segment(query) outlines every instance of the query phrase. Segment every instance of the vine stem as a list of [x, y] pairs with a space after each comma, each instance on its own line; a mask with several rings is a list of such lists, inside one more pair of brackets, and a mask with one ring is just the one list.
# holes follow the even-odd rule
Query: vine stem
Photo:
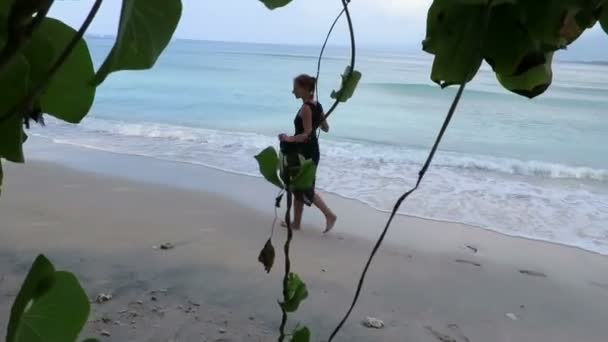
[[22, 37], [17, 41], [15, 46], [14, 46], [8, 42], [6, 44], [0, 53], [0, 74], [2, 74], [19, 51], [30, 39], [33, 33], [40, 25], [46, 17], [50, 9], [53, 4], [54, 0], [48, 0], [45, 5], [38, 9], [35, 16], [26, 28], [24, 33]]
[[[287, 191], [287, 208], [285, 216], [285, 220], [287, 227], [287, 237], [286, 241], [284, 245], [285, 263], [285, 268], [283, 280], [283, 303], [287, 302], [289, 298], [288, 287], [289, 275], [291, 271], [290, 249], [290, 245], [293, 238], [293, 231], [291, 225], [291, 214], [292, 198], [293, 194], [289, 189], [289, 183], [286, 187]], [[287, 321], [288, 315], [283, 306], [281, 304], [282, 318], [280, 328], [280, 335], [278, 339], [279, 342], [283, 342], [286, 336], [285, 329]], [[286, 178], [289, 179], [289, 174]]]
[[80, 28], [47, 73], [43, 80], [20, 102], [8, 112], [3, 115], [0, 119], [0, 123], [4, 122], [14, 115], [18, 114], [22, 109], [26, 107], [43, 93], [51, 79], [52, 79], [70, 56], [78, 43], [83, 37], [96, 15], [103, 1], [104, 0], [96, 0]]
[[[349, 11], [348, 6], [351, 0], [341, 0], [343, 5], [343, 12], [346, 16], [348, 25], [351, 47], [351, 51], [350, 66], [351, 70], [355, 70], [356, 54], [356, 46], [355, 37], [352, 19]], [[328, 117], [332, 114], [339, 104], [339, 100], [337, 98], [331, 107], [327, 112], [323, 119], [324, 122]], [[334, 25], [333, 25], [329, 32], [327, 37], [326, 42], [333, 29]], [[341, 12], [336, 20], [342, 15]], [[320, 62], [319, 65], [320, 68]]]
[[449, 125], [464, 91], [466, 83], [460, 84], [460, 86], [456, 94], [433, 146], [423, 166], [419, 172], [419, 175], [416, 183], [414, 187], [405, 193], [398, 199], [384, 228], [371, 253], [366, 263], [358, 283], [354, 298], [347, 312], [330, 336], [328, 342], [332, 341], [348, 319], [358, 300], [369, 268], [387, 233], [389, 228], [401, 205], [407, 197], [417, 190], [425, 175], [435, 155], [439, 145]]
[[316, 79], [317, 81], [315, 85], [315, 93], [318, 100], [318, 81], [320, 76], [321, 64], [325, 49], [329, 39], [337, 23], [345, 11], [344, 7], [336, 17], [331, 26], [327, 34], [324, 42], [321, 49], [318, 60], [317, 67]]

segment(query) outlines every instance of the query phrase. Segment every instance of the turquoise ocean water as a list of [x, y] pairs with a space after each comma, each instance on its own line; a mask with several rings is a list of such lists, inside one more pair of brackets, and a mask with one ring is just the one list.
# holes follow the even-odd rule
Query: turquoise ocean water
[[[504, 91], [485, 66], [468, 89], [428, 176], [420, 189], [402, 209], [402, 214], [471, 224], [509, 234], [576, 246], [608, 255], [608, 73], [608, 66], [562, 62], [555, 65], [554, 85], [545, 95], [532, 101]], [[48, 119], [46, 128], [34, 128], [33, 134], [51, 139], [57, 143], [204, 165], [241, 174], [258, 175], [253, 155], [269, 145], [276, 145], [276, 134], [293, 130], [292, 121], [299, 105], [291, 94], [292, 77], [303, 72], [315, 74], [319, 47], [304, 47], [187, 41], [176, 40], [172, 43], [153, 71], [120, 73], [110, 77], [99, 91], [91, 114], [81, 125], [75, 126]], [[455, 90], [441, 90], [429, 81], [431, 59], [424, 56], [407, 56], [396, 51], [360, 49], [358, 64], [364, 76], [355, 97], [337, 111], [331, 119], [331, 132], [321, 137], [322, 158], [317, 185], [327, 191], [363, 202], [379, 210], [389, 210], [400, 193], [414, 183], [421, 164], [441, 124]], [[320, 84], [321, 102], [330, 107], [329, 92], [339, 84], [339, 76], [348, 62], [348, 49], [330, 48], [323, 63]], [[94, 38], [88, 40], [97, 65], [110, 48], [113, 40]]]

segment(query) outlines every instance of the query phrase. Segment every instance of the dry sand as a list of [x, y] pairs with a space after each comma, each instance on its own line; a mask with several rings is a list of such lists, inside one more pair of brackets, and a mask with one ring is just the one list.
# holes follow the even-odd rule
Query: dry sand
[[[76, 272], [92, 300], [98, 293], [111, 293], [113, 298], [104, 304], [93, 304], [90, 321], [82, 337], [98, 337], [104, 341], [275, 341], [280, 317], [278, 300], [283, 266], [281, 251], [285, 230], [276, 228], [274, 243], [278, 253], [274, 268], [268, 276], [256, 259], [270, 232], [274, 191], [261, 180], [208, 169], [134, 157], [121, 157], [95, 152], [84, 169], [95, 169], [94, 173], [39, 161], [27, 163], [26, 167], [6, 165], [6, 186], [0, 202], [0, 334], [4, 336], [11, 303], [31, 262], [38, 253], [45, 253], [59, 268]], [[505, 236], [477, 228], [399, 216], [372, 268], [359, 304], [336, 341], [491, 342], [604, 342], [608, 340], [608, 258], [569, 247]], [[373, 244], [368, 238], [377, 235], [387, 216], [358, 203], [328, 195], [328, 199], [341, 219], [330, 236], [322, 236], [320, 214], [309, 211], [302, 231], [296, 233], [293, 248], [293, 269], [308, 283], [310, 296], [290, 321], [292, 328], [298, 321], [311, 327], [314, 341], [324, 341], [346, 310], [364, 262]], [[368, 315], [384, 320], [386, 326], [379, 330], [364, 328], [360, 322]], [[107, 159], [124, 168], [122, 177], [110, 176]], [[197, 182], [180, 183], [190, 173], [196, 173]], [[176, 247], [165, 251], [156, 247], [168, 241]], [[189, 184], [194, 190], [182, 189]]]

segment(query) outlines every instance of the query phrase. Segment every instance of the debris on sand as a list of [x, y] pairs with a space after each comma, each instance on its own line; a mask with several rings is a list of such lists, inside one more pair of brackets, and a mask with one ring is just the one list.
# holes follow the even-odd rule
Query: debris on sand
[[108, 337], [112, 336], [111, 335], [110, 332], [106, 331], [107, 330], [102, 330], [100, 334], [103, 336]]
[[506, 313], [505, 316], [514, 321], [517, 321], [518, 319], [518, 317], [513, 313]]
[[478, 248], [475, 247], [471, 245], [466, 245], [466, 249], [467, 248], [473, 252], [473, 253], [477, 253], [478, 252]]
[[480, 267], [483, 266], [479, 263], [473, 261], [461, 259], [456, 259], [455, 262], [459, 263], [468, 264], [476, 267]]
[[95, 300], [96, 303], [101, 304], [111, 300], [113, 295], [109, 294], [99, 293], [101, 294], [98, 294]]
[[160, 245], [160, 249], [163, 250], [169, 250], [174, 248], [175, 246], [171, 243], [164, 243]]
[[378, 329], [382, 329], [385, 325], [383, 321], [377, 318], [367, 316], [369, 317], [364, 318], [366, 319], [362, 322], [363, 326], [364, 326], [368, 328]]
[[541, 272], [529, 270], [519, 270], [520, 273], [526, 275], [530, 276], [546, 278], [547, 276], [547, 275]]

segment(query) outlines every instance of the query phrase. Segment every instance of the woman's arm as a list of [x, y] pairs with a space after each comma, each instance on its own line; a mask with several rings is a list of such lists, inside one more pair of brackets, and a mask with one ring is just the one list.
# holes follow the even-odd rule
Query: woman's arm
[[307, 141], [310, 137], [313, 131], [312, 118], [312, 112], [309, 106], [303, 106], [299, 114], [303, 122], [304, 132], [300, 134], [293, 136], [285, 136], [282, 141], [291, 142], [303, 142]]
[[323, 114], [323, 118], [320, 124], [320, 128], [325, 132], [329, 132], [330, 127], [328, 122], [324, 113]]

